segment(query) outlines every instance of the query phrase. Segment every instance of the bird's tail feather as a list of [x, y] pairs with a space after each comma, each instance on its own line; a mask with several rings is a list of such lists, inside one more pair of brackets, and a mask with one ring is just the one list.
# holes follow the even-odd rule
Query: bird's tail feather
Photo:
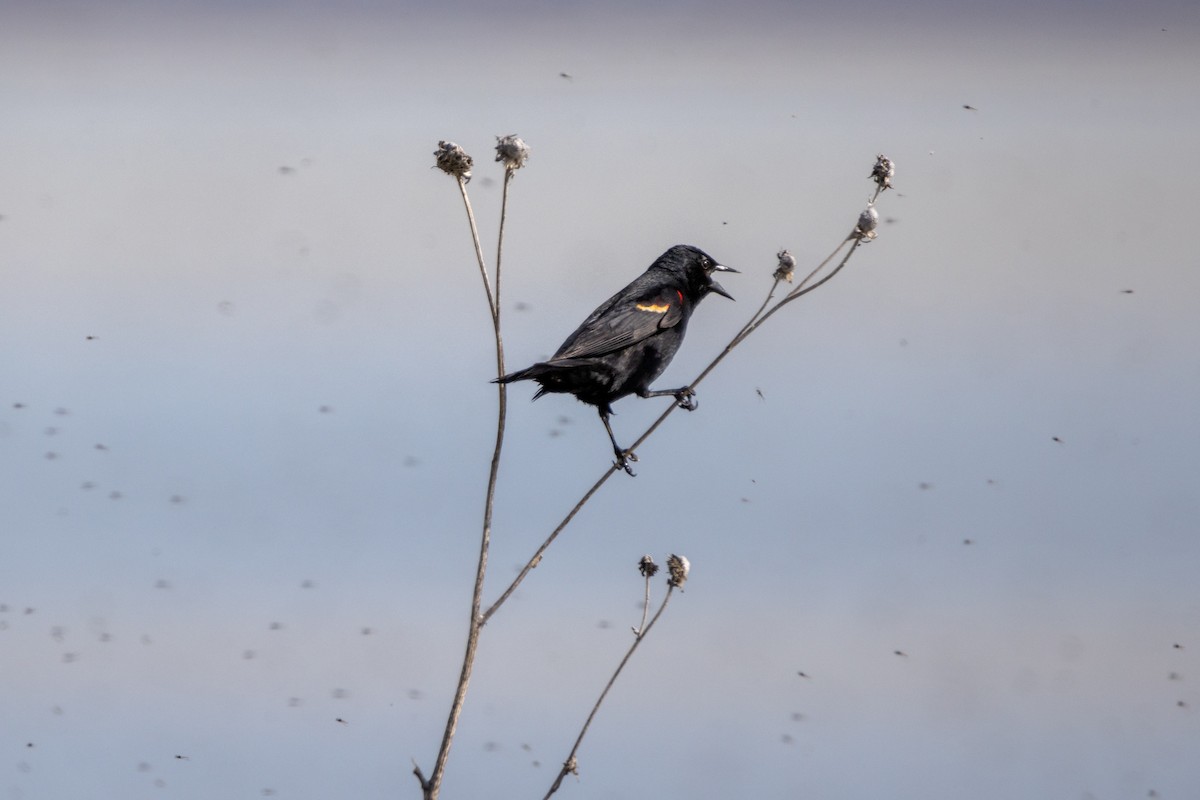
[[532, 367], [510, 373], [492, 380], [491, 383], [506, 384], [517, 381], [534, 378]]

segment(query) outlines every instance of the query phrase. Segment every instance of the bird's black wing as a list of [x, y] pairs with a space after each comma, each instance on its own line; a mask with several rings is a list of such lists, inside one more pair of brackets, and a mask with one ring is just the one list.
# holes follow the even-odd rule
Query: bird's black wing
[[597, 357], [626, 348], [677, 324], [684, 318], [684, 295], [674, 287], [651, 287], [646, 293], [629, 295], [627, 288], [598, 308], [563, 344], [549, 363], [564, 359]]

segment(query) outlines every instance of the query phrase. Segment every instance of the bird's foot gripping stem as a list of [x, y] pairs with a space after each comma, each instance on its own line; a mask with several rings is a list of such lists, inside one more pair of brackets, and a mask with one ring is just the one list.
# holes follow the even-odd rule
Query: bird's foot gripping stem
[[615, 466], [623, 470], [630, 476], [636, 477], [636, 473], [632, 470], [631, 462], [638, 462], [638, 457], [630, 450], [615, 450], [616, 458]]

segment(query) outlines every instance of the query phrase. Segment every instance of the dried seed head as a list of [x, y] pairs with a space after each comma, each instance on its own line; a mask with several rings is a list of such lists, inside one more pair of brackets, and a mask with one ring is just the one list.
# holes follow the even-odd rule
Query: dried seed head
[[785, 249], [777, 252], [778, 266], [774, 273], [775, 280], [785, 280], [790, 283], [793, 281], [793, 276], [796, 263], [795, 259], [789, 251]]
[[436, 160], [436, 166], [448, 174], [461, 179], [465, 182], [470, 182], [473, 159], [460, 146], [452, 142], [443, 140], [438, 143], [439, 147], [434, 153]]
[[519, 137], [514, 134], [501, 137], [497, 137], [496, 154], [496, 161], [503, 163], [506, 170], [516, 170], [524, 166], [529, 157], [530, 150], [527, 144]]
[[643, 555], [638, 564], [638, 568], [642, 575], [647, 578], [653, 577], [660, 569], [653, 559], [650, 555]]
[[690, 568], [690, 564], [687, 558], [673, 554], [669, 556], [667, 563], [670, 574], [668, 585], [672, 587], [682, 588], [687, 579]]
[[855, 235], [862, 239], [873, 240], [876, 236], [875, 229], [878, 223], [879, 216], [872, 202], [868, 204], [867, 208], [860, 214], [855, 232]]
[[893, 161], [882, 154], [878, 154], [877, 160], [869, 177], [878, 185], [881, 191], [885, 190], [892, 187], [891, 181], [895, 174], [895, 166]]

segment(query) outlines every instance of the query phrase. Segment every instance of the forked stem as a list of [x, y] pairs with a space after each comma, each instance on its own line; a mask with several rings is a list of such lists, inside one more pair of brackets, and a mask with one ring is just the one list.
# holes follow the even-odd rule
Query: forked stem
[[[426, 779], [418, 766], [414, 764], [414, 773], [420, 782], [425, 800], [434, 800], [438, 797], [451, 747], [465, 700], [475, 660], [483, 619], [480, 613], [490, 545], [495, 493], [505, 432], [507, 408], [507, 386], [499, 382], [496, 438], [490, 465], [480, 543], [480, 548], [474, 585], [467, 641], [459, 679], [432, 774]], [[504, 356], [499, 299], [499, 266], [501, 261], [509, 184], [513, 170], [506, 169], [497, 254], [495, 290], [489, 280], [476, 224], [463, 175], [457, 178], [469, 222], [476, 255], [488, 302], [493, 324], [497, 377], [505, 374]]]
[[638, 630], [632, 644], [626, 653], [593, 706], [567, 758], [563, 763], [558, 774], [543, 800], [548, 800], [560, 787], [566, 776], [577, 772], [577, 753], [590, 726], [605, 699], [622, 671], [646, 636], [664, 612], [676, 586], [670, 584], [662, 603], [648, 624]]

